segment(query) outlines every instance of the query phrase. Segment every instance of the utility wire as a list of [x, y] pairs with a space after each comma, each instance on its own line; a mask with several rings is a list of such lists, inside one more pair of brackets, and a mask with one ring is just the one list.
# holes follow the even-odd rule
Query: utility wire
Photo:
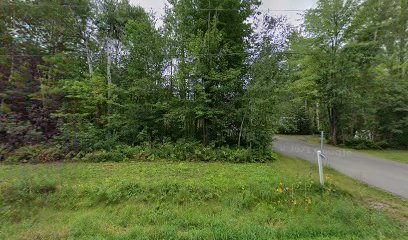
[[[36, 3], [0, 3], [0, 6], [25, 6], [29, 7], [36, 6], [46, 6], [65, 7], [86, 7], [87, 5], [56, 4]], [[183, 10], [188, 11], [188, 10], [195, 11], [242, 11], [247, 9], [233, 8], [182, 8], [179, 10]], [[307, 9], [271, 9], [267, 8], [269, 9], [253, 9], [254, 11], [259, 12], [303, 12], [309, 10]], [[145, 8], [148, 9], [158, 10], [162, 10], [175, 9], [173, 8]], [[138, 5], [135, 6], [138, 7], [138, 6], [143, 8], [142, 6]]]
[[[202, 54], [130, 54], [128, 55], [137, 56], [158, 56], [169, 57], [173, 56], [175, 57], [180, 56], [178, 57], [185, 56], [189, 57], [204, 56], [209, 56], [207, 55], [216, 56], [239, 56], [254, 55], [250, 53], [204, 53]], [[28, 54], [0, 54], [0, 56], [5, 57], [9, 56], [22, 57], [50, 57], [55, 56], [57, 55], [43, 54], [32, 54], [34, 55]], [[280, 52], [274, 52], [269, 55], [275, 55], [273, 54], [280, 55], [278, 54], [285, 55], [283, 54], [294, 55], [314, 55], [309, 53], [304, 53], [287, 51], [284, 51]]]

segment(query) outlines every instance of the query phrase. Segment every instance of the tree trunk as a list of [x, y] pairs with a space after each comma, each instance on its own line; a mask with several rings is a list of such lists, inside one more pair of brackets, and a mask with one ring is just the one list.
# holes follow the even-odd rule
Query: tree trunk
[[338, 143], [338, 122], [338, 111], [336, 106], [329, 108], [329, 112], [330, 130], [331, 140], [334, 145], [337, 145]]
[[240, 147], [241, 143], [241, 139], [243, 127], [245, 116], [246, 115], [244, 115], [241, 122], [239, 134], [238, 143], [238, 147]]
[[206, 121], [208, 121], [205, 117], [203, 120], [203, 142], [204, 146], [207, 146], [209, 141], [208, 140], [208, 122]]
[[319, 108], [319, 102], [316, 102], [316, 122], [317, 130], [320, 131], [321, 131], [320, 124]]
[[8, 82], [11, 82], [13, 78], [14, 72], [14, 67], [15, 69], [14, 64], [14, 60], [15, 62], [14, 57], [14, 51], [12, 51], [11, 60], [10, 73], [8, 78]]
[[94, 72], [93, 70], [92, 59], [91, 54], [88, 43], [88, 41], [86, 38], [85, 43], [87, 58], [87, 60], [89, 72], [90, 75], [92, 76]]
[[111, 47], [110, 40], [111, 39], [107, 38], [107, 44], [106, 42], [107, 48], [106, 46], [107, 62], [107, 74], [108, 92], [108, 99], [111, 99], [112, 94], [111, 89], [112, 80], [111, 75], [111, 67], [112, 61], [110, 53]]
[[[14, 68], [15, 68], [14, 64], [15, 58], [14, 59], [15, 51], [15, 42], [14, 37], [16, 36], [12, 36], [11, 51], [11, 59], [10, 74], [8, 78], [8, 82], [11, 82], [13, 78], [14, 72]], [[16, 22], [15, 15], [15, 11], [13, 11], [13, 20], [12, 18], [13, 29], [16, 29]]]
[[405, 1], [400, 1], [400, 10], [401, 8], [400, 17], [400, 32], [399, 57], [399, 64], [401, 65], [400, 71], [401, 75], [401, 77], [405, 77], [406, 72], [405, 71], [406, 67], [402, 67], [406, 60], [406, 45], [407, 35], [408, 35], [406, 30], [408, 26], [407, 27], [408, 17], [407, 11], [408, 9], [408, 3]]

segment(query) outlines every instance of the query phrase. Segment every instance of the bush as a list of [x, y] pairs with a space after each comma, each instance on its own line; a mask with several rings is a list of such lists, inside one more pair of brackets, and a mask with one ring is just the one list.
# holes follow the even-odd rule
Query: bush
[[115, 149], [109, 150], [100, 150], [88, 153], [83, 154], [85, 153], [80, 152], [74, 159], [75, 160], [90, 162], [113, 162], [128, 161], [132, 159], [133, 159], [136, 154], [137, 153], [142, 151], [142, 148], [138, 146], [134, 147], [126, 145], [119, 145], [114, 148]]
[[3, 144], [0, 144], [0, 161], [1, 161], [5, 160], [7, 156], [9, 151], [7, 145]]
[[60, 145], [52, 146], [41, 144], [25, 146], [18, 149], [8, 154], [5, 161], [12, 163], [41, 163], [52, 162], [67, 159], [71, 159], [75, 161], [96, 162], [109, 162], [134, 161], [157, 161], [161, 160], [182, 161], [193, 161], [214, 162], [218, 161], [239, 163], [250, 162], [264, 162], [276, 160], [274, 153], [269, 149], [234, 148], [224, 147], [217, 148], [213, 146], [205, 146], [199, 142], [181, 140], [175, 143], [168, 141], [151, 143], [153, 142], [149, 142], [139, 146], [118, 145], [110, 150], [102, 149], [89, 152], [88, 151], [72, 152], [65, 154]]
[[111, 151], [101, 150], [102, 151], [97, 151], [90, 153], [87, 154], [81, 158], [83, 161], [90, 162], [117, 162], [122, 161], [124, 160], [124, 156], [121, 154], [115, 151]]
[[244, 162], [264, 162], [276, 160], [274, 153], [269, 149], [261, 150], [257, 149], [231, 148], [226, 147], [216, 148], [212, 146], [205, 146], [198, 142], [179, 141], [175, 143], [166, 141], [161, 143], [146, 143], [141, 146], [133, 147], [121, 145], [112, 150], [101, 150], [86, 154], [78, 159], [83, 161], [94, 162], [102, 162], [113, 161], [113, 162], [134, 160], [143, 161], [172, 160], [170, 161], [196, 161], [213, 162], [217, 161], [241, 163]]
[[42, 144], [37, 144], [35, 145], [30, 145], [19, 148], [14, 151], [10, 153], [6, 159], [7, 162], [16, 163], [42, 163], [51, 162], [55, 161], [62, 160], [64, 156], [62, 152], [61, 147], [57, 145], [55, 146], [50, 146]]
[[381, 149], [386, 148], [388, 147], [388, 143], [385, 141], [376, 142], [374, 141], [362, 139], [350, 139], [345, 141], [345, 146], [348, 147], [355, 149]]

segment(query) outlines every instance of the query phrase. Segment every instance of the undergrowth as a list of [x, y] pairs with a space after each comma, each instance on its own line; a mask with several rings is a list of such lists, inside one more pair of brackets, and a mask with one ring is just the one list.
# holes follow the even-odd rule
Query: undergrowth
[[99, 162], [146, 161], [156, 161], [163, 160], [178, 161], [229, 162], [237, 163], [252, 162], [266, 162], [275, 160], [276, 156], [271, 149], [231, 148], [233, 147], [216, 147], [212, 145], [205, 146], [199, 142], [183, 141], [181, 140], [177, 142], [163, 141], [165, 142], [147, 142], [141, 145], [136, 146], [122, 145], [115, 145], [108, 149], [99, 149], [83, 151], [70, 151], [58, 145], [35, 145], [22, 147], [8, 154], [5, 161], [9, 163], [42, 163], [59, 161], [63, 160], [68, 161]]

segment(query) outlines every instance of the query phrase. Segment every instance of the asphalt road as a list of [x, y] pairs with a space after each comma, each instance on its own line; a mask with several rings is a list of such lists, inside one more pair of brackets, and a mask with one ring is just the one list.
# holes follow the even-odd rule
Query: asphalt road
[[[334, 169], [344, 174], [402, 197], [408, 199], [408, 164], [401, 163], [393, 161], [364, 155], [352, 152], [346, 149], [339, 148], [325, 145], [322, 150], [327, 158], [324, 162]], [[309, 143], [294, 136], [288, 136], [278, 135], [273, 143], [273, 147], [275, 151], [287, 156], [301, 158], [312, 162], [317, 163], [316, 151], [320, 149], [320, 145], [318, 144]]]

